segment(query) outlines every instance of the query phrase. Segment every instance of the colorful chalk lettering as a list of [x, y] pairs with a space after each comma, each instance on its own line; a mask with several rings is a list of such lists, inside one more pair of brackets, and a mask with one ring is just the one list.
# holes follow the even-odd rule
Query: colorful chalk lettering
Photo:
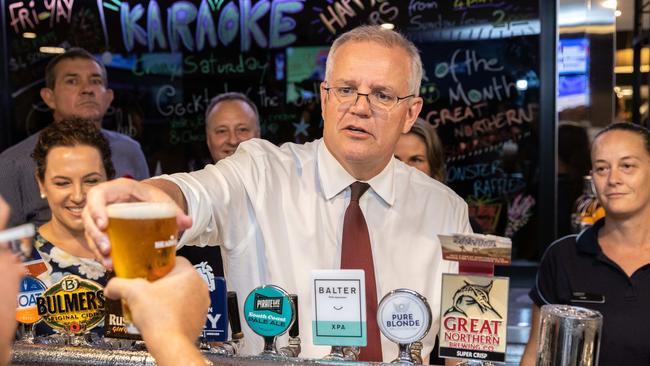
[[[231, 1], [221, 8], [216, 23], [213, 9], [219, 8], [212, 2], [202, 0], [198, 7], [192, 3], [184, 1], [173, 2], [164, 13], [160, 8], [157, 1], [150, 0], [147, 5], [147, 11], [141, 3], [132, 4], [122, 1], [118, 9], [123, 43], [128, 52], [133, 51], [137, 45], [145, 46], [150, 52], [157, 50], [169, 50], [173, 52], [187, 51], [201, 51], [209, 47], [214, 48], [221, 44], [226, 47], [239, 35], [241, 52], [247, 52], [255, 45], [260, 48], [283, 48], [295, 42], [297, 38], [293, 31], [298, 23], [290, 15], [299, 13], [303, 8], [303, 2], [298, 0], [261, 0], [253, 4], [248, 0]], [[267, 33], [260, 25], [268, 15], [269, 20]], [[163, 23], [163, 13], [167, 19]], [[220, 8], [223, 2], [219, 2]], [[142, 25], [143, 20], [146, 26]]]

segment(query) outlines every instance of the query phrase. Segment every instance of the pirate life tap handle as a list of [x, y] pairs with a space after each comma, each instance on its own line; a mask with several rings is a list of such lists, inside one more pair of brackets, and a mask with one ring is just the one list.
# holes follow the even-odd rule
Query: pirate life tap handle
[[384, 336], [399, 346], [399, 353], [397, 358], [391, 362], [412, 365], [416, 363], [411, 354], [411, 344], [418, 342], [425, 337], [431, 327], [432, 319], [432, 315], [430, 307], [425, 297], [415, 291], [408, 289], [397, 289], [390, 292], [382, 298], [378, 306], [377, 315], [377, 321], [380, 330]]
[[296, 311], [288, 293], [280, 287], [273, 285], [264, 285], [253, 290], [247, 297], [244, 304], [244, 313], [245, 319], [252, 331], [264, 338], [264, 348], [261, 354], [264, 355], [275, 356], [279, 356], [276, 345], [276, 338], [286, 332], [295, 321], [295, 315]]
[[289, 336], [288, 345], [280, 349], [279, 352], [281, 354], [288, 357], [298, 357], [301, 351], [301, 340], [299, 336], [299, 327], [298, 304], [298, 296], [295, 294], [290, 294], [289, 297], [293, 305], [296, 310], [295, 315], [295, 320], [293, 324], [289, 330]]

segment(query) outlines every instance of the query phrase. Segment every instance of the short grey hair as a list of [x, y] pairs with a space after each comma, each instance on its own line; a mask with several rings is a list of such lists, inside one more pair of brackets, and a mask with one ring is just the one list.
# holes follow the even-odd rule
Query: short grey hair
[[415, 45], [403, 35], [398, 32], [377, 26], [364, 25], [353, 29], [339, 36], [333, 43], [329, 51], [326, 64], [326, 80], [328, 80], [331, 74], [333, 66], [333, 57], [339, 47], [348, 42], [373, 42], [388, 47], [399, 47], [405, 50], [411, 59], [411, 74], [408, 80], [408, 85], [410, 93], [418, 96], [423, 72], [423, 67], [419, 51]]
[[220, 103], [228, 101], [241, 101], [245, 103], [253, 110], [257, 127], [260, 128], [259, 113], [257, 107], [249, 97], [242, 93], [236, 92], [226, 92], [228, 93], [223, 93], [216, 96], [211, 99], [206, 109], [205, 116], [205, 120], [206, 130], [208, 127], [208, 119], [209, 115], [216, 106]]

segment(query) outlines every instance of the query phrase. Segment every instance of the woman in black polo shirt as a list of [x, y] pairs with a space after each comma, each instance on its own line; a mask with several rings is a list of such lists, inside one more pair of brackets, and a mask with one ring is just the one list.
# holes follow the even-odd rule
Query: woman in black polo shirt
[[603, 326], [599, 360], [600, 365], [631, 364], [650, 365], [650, 131], [641, 126], [627, 123], [619, 123], [608, 126], [596, 136], [591, 148], [592, 176], [597, 195], [606, 212], [606, 217], [581, 233], [559, 239], [548, 248], [539, 267], [536, 283], [530, 293], [533, 303], [533, 325], [530, 338], [521, 365], [534, 365], [539, 335], [539, 310], [542, 305], [556, 303], [580, 306], [600, 311], [603, 315]]

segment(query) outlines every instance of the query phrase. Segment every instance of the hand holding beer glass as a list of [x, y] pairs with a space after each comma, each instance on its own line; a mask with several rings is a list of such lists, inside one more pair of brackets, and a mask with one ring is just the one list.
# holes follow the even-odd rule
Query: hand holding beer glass
[[[178, 231], [176, 216], [176, 206], [170, 202], [130, 202], [112, 204], [107, 207], [108, 220], [107, 233], [112, 248], [111, 255], [116, 276], [122, 278], [142, 278], [149, 281], [153, 281], [169, 273], [174, 266]], [[136, 333], [137, 329], [133, 324], [127, 304], [122, 300], [123, 314], [127, 332]]]

